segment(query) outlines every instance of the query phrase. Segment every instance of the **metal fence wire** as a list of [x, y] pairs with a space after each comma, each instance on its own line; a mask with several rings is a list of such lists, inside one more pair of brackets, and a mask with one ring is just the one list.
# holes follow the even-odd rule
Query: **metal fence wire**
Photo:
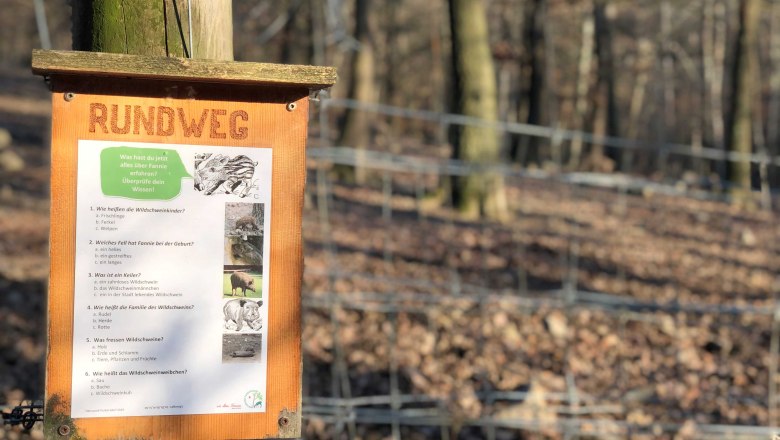
[[[778, 339], [778, 232], [771, 207], [760, 211], [741, 211], [724, 202], [724, 194], [715, 189], [629, 174], [566, 173], [558, 169], [523, 169], [507, 164], [473, 166], [447, 158], [446, 144], [436, 140], [452, 124], [485, 124], [465, 117], [325, 99], [314, 109], [304, 221], [305, 263], [303, 302], [304, 434], [307, 438], [621, 438], [769, 438], [777, 432]], [[443, 188], [450, 177], [483, 171], [504, 174], [512, 222], [471, 221], [458, 216]], [[410, 146], [386, 132], [373, 148], [336, 147], [331, 125], [346, 107], [371, 113], [376, 127], [401, 125], [432, 134], [427, 143]], [[577, 137], [621, 148], [659, 150], [650, 144], [519, 124], [491, 124], [500, 133], [539, 136], [553, 142]], [[741, 156], [714, 150], [666, 144], [662, 154], [678, 154], [694, 160], [743, 160]], [[359, 185], [336, 181], [331, 174], [333, 165], [357, 165], [367, 170], [367, 180]], [[780, 159], [753, 154], [747, 159], [774, 169]]]

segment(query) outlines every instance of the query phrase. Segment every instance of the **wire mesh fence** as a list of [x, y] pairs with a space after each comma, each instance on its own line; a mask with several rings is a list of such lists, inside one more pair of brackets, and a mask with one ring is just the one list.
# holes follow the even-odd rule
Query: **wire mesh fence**
[[[304, 226], [307, 259], [304, 281], [304, 433], [311, 438], [415, 438], [666, 437], [767, 438], [777, 430], [777, 394], [778, 322], [776, 309], [778, 232], [771, 209], [744, 212], [725, 203], [720, 189], [685, 186], [677, 182], [634, 175], [610, 175], [521, 168], [506, 164], [477, 166], [447, 159], [447, 150], [435, 141], [448, 124], [482, 122], [379, 106], [360, 107], [382, 116], [377, 125], [391, 126], [401, 116], [421, 132], [432, 133], [427, 146], [385, 139], [373, 151], [333, 146], [330, 112], [339, 105], [357, 107], [360, 103], [325, 101], [316, 117], [314, 147], [309, 149], [309, 171]], [[512, 222], [471, 221], [460, 218], [443, 188], [450, 176], [487, 171], [505, 175]], [[369, 178], [361, 185], [341, 183], [329, 171], [337, 164], [355, 165], [366, 168]], [[677, 146], [668, 151], [703, 160], [742, 160], [724, 153]], [[495, 124], [497, 131], [515, 130], [528, 135], [533, 126]], [[773, 167], [778, 159], [753, 154], [748, 160]], [[549, 139], [570, 136], [549, 130], [541, 134]]]

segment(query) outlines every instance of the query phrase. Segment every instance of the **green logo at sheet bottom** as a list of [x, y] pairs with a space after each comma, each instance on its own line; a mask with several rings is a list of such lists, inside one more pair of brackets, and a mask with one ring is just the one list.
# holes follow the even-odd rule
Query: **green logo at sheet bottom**
[[256, 390], [250, 390], [245, 394], [244, 401], [245, 405], [250, 408], [256, 408], [262, 406], [263, 402], [263, 398], [262, 393]]

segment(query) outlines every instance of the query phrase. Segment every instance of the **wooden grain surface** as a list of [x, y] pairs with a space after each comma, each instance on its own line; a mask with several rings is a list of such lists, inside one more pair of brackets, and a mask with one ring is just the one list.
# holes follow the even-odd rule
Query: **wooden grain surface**
[[[47, 412], [44, 432], [50, 434], [63, 424], [70, 424], [76, 429], [71, 438], [102, 439], [128, 438], [143, 439], [201, 439], [283, 437], [299, 437], [301, 408], [300, 293], [303, 264], [301, 222], [305, 176], [305, 147], [308, 107], [308, 89], [304, 87], [288, 89], [283, 92], [253, 88], [256, 102], [221, 100], [217, 91], [196, 83], [168, 88], [130, 81], [102, 82], [98, 94], [89, 79], [54, 76], [53, 81], [51, 212], [50, 256], [51, 260], [50, 290], [48, 308], [48, 342], [46, 388]], [[267, 411], [263, 413], [69, 419], [71, 399], [76, 213], [77, 142], [81, 139], [178, 144], [197, 144], [252, 147], [269, 147], [273, 150], [272, 204], [270, 242], [270, 291], [268, 332]], [[243, 110], [249, 114], [249, 135], [246, 139], [184, 138], [180, 131], [171, 136], [150, 135], [141, 130], [139, 134], [89, 133], [89, 105], [96, 102], [105, 104], [179, 107], [194, 113], [207, 109]], [[294, 111], [288, 111], [284, 97], [291, 100], [297, 105]], [[280, 430], [280, 418], [283, 414], [292, 420]], [[236, 93], [246, 96], [227, 87], [221, 95], [229, 97]]]
[[32, 69], [35, 74], [46, 75], [73, 75], [164, 80], [179, 80], [193, 82], [204, 82], [303, 87], [313, 90], [317, 90], [329, 87], [335, 84], [337, 77], [335, 68], [329, 67], [224, 61], [167, 57], [153, 57], [121, 54], [90, 52], [42, 50], [35, 49], [32, 55]]

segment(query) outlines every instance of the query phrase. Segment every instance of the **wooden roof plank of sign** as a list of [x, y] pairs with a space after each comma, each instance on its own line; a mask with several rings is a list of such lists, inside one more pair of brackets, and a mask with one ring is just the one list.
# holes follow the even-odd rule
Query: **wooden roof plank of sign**
[[35, 49], [32, 58], [32, 73], [45, 76], [58, 75], [81, 75], [90, 76], [216, 83], [231, 83], [247, 85], [264, 85], [294, 87], [304, 87], [314, 91], [333, 86], [337, 79], [336, 69], [332, 67], [210, 60], [169, 57], [155, 57], [121, 54], [93, 52], [42, 50]]

